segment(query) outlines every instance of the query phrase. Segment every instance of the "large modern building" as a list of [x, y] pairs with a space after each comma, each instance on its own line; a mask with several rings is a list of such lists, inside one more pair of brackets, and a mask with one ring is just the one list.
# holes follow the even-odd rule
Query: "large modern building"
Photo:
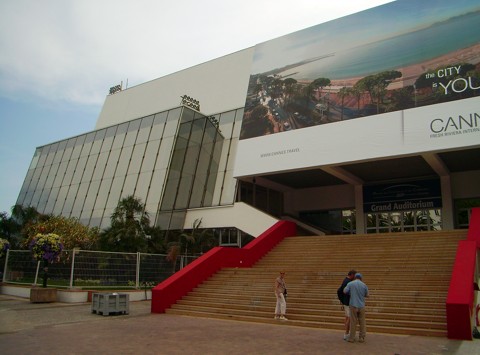
[[141, 199], [155, 224], [165, 229], [191, 228], [195, 220], [202, 220], [202, 228], [215, 228], [234, 241], [238, 231], [256, 236], [280, 219], [294, 220], [307, 231], [332, 234], [452, 229], [468, 227], [470, 208], [480, 205], [480, 6], [476, 0], [400, 0], [290, 34], [128, 89], [112, 91], [106, 98], [94, 131], [37, 148], [17, 200], [17, 204], [36, 207], [40, 212], [76, 217], [89, 226], [109, 226], [111, 214], [121, 198], [132, 195]]

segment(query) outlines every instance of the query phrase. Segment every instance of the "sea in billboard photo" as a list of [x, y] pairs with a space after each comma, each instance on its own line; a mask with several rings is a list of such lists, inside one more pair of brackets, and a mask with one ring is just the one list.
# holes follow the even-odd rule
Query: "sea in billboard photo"
[[303, 30], [256, 46], [248, 90], [240, 140], [324, 124], [469, 98], [480, 95], [480, 87], [480, 3], [476, 0], [461, 0], [454, 2], [443, 0], [401, 0]]

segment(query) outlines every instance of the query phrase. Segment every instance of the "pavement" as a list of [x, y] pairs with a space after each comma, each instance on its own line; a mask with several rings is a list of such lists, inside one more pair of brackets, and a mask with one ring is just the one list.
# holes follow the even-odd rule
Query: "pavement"
[[445, 338], [395, 335], [368, 333], [368, 322], [366, 343], [348, 343], [343, 340], [343, 332], [331, 330], [286, 326], [282, 320], [275, 324], [263, 324], [246, 322], [150, 313], [150, 301], [129, 302], [129, 314], [105, 316], [91, 312], [91, 304], [52, 303], [46, 304], [31, 303], [26, 299], [0, 294], [0, 351], [1, 355], [44, 354], [225, 354], [363, 354], [374, 355], [459, 354], [475, 355], [480, 353], [480, 340], [458, 341]]

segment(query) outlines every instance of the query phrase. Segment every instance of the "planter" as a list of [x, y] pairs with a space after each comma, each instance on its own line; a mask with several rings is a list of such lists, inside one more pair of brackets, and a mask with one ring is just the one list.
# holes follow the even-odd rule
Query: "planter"
[[30, 302], [33, 303], [45, 303], [56, 302], [57, 298], [57, 289], [53, 288], [46, 288], [36, 287], [30, 289]]

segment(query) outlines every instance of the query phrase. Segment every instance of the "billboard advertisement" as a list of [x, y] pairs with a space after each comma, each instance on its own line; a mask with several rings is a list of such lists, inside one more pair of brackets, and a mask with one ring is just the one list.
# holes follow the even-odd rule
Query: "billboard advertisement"
[[[472, 98], [480, 95], [480, 3], [476, 0], [401, 0], [299, 31], [255, 46], [254, 55], [240, 137], [240, 141], [270, 135], [336, 123]], [[432, 130], [439, 131], [438, 120]]]

